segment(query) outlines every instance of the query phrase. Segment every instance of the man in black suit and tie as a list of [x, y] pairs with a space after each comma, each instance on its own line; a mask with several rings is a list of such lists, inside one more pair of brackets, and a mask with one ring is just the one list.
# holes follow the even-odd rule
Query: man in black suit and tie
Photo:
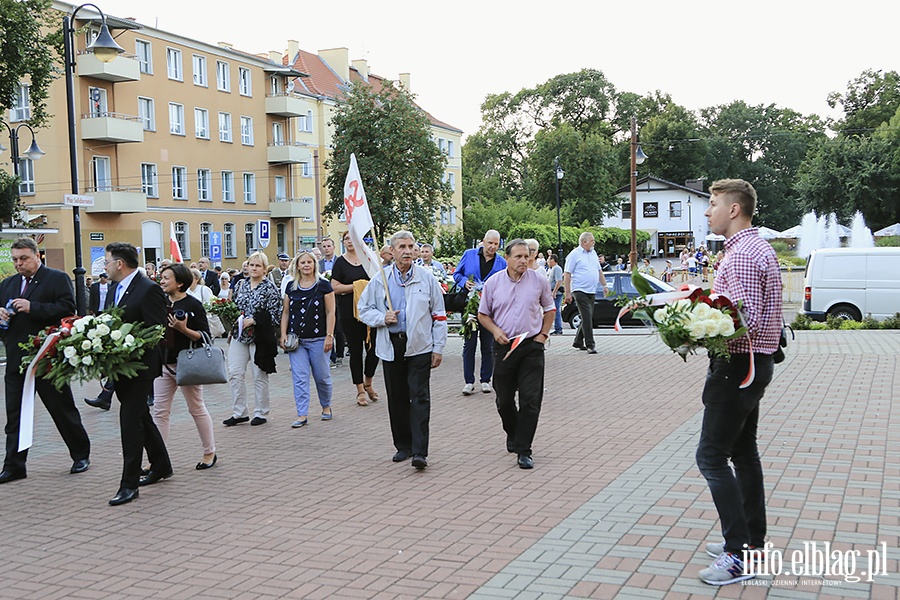
[[[115, 384], [115, 391], [120, 403], [120, 424], [124, 463], [119, 492], [109, 501], [109, 505], [118, 505], [130, 502], [138, 497], [138, 486], [151, 484], [171, 476], [173, 472], [165, 444], [150, 414], [146, 399], [152, 394], [153, 380], [161, 374], [162, 363], [159, 347], [147, 349], [142, 358], [148, 368], [140, 371], [134, 378], [119, 378]], [[149, 325], [165, 325], [167, 321], [167, 300], [160, 286], [138, 272], [138, 252], [132, 244], [116, 242], [106, 245], [105, 265], [110, 278], [117, 284], [107, 297], [107, 306], [115, 305], [123, 309], [123, 321]], [[150, 472], [141, 478], [141, 462], [145, 447], [150, 463]]]
[[201, 257], [198, 262], [197, 265], [201, 273], [201, 277], [207, 287], [208, 286], [211, 290], [214, 297], [218, 296], [221, 289], [219, 281], [219, 275], [215, 270], [210, 268], [210, 261], [208, 257]]
[[[0, 478], [0, 484], [26, 477], [27, 450], [18, 452], [20, 417], [25, 376], [20, 371], [23, 353], [18, 344], [51, 325], [58, 325], [62, 318], [75, 314], [75, 300], [71, 281], [65, 273], [45, 267], [41, 263], [37, 245], [32, 238], [19, 238], [11, 245], [11, 257], [18, 274], [6, 278], [0, 285], [0, 322], [4, 325], [7, 362], [5, 380], [5, 393], [7, 420], [6, 429], [6, 454]], [[90, 441], [81, 421], [80, 414], [75, 406], [71, 389], [67, 384], [59, 392], [47, 379], [37, 378], [34, 387], [41, 398], [68, 448], [73, 461], [70, 473], [81, 473], [89, 468]]]
[[106, 297], [112, 285], [109, 281], [107, 273], [103, 272], [98, 276], [98, 281], [92, 284], [89, 289], [89, 314], [95, 315], [100, 313], [106, 305]]

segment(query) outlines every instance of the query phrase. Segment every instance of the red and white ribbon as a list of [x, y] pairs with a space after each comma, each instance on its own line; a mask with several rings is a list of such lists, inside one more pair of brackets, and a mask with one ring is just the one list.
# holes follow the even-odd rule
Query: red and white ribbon
[[58, 331], [47, 336], [36, 356], [26, 369], [22, 396], [20, 414], [18, 451], [21, 452], [32, 447], [33, 439], [34, 406], [35, 396], [36, 372], [39, 361], [56, 343], [60, 335]]

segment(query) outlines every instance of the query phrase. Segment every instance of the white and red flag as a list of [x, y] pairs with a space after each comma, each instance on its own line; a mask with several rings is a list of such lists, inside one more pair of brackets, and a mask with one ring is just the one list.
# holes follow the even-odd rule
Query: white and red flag
[[361, 264], [367, 273], [370, 279], [375, 277], [381, 269], [380, 262], [374, 251], [365, 243], [364, 238], [373, 229], [374, 225], [365, 193], [363, 187], [355, 154], [351, 154], [349, 167], [344, 187], [344, 203], [349, 235]]
[[184, 262], [180, 247], [177, 240], [174, 224], [174, 222], [170, 224], [170, 258], [173, 262], [180, 263]]

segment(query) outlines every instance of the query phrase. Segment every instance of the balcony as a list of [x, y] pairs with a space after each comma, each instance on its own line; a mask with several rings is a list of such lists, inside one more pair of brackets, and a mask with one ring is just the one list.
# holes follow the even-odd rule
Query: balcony
[[102, 113], [83, 115], [80, 123], [82, 140], [93, 140], [116, 143], [144, 142], [143, 124], [140, 117], [107, 112]]
[[141, 81], [140, 62], [132, 55], [121, 55], [109, 63], [104, 63], [96, 58], [93, 53], [82, 53], [76, 57], [76, 74], [81, 77], [89, 77], [118, 83], [118, 82]]
[[279, 95], [267, 96], [265, 99], [265, 108], [266, 114], [285, 117], [295, 117], [307, 115], [307, 107], [305, 101], [291, 94], [277, 94]]
[[269, 210], [273, 219], [280, 218], [299, 218], [312, 221], [314, 213], [314, 200], [311, 196], [302, 198], [279, 198], [271, 199], [269, 203]]
[[113, 213], [117, 214], [147, 212], [147, 206], [146, 194], [141, 189], [112, 187], [107, 186], [101, 190], [90, 191], [86, 193], [94, 197], [94, 206], [85, 208], [86, 213]]
[[283, 164], [311, 162], [311, 151], [306, 147], [301, 145], [297, 142], [277, 142], [269, 144], [267, 151], [267, 159], [269, 163], [278, 164]]

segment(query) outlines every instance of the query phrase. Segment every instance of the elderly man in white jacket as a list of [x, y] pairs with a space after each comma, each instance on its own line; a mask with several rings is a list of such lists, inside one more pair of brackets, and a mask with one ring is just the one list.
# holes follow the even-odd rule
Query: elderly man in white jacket
[[[384, 277], [376, 276], [369, 282], [358, 303], [359, 320], [376, 330], [376, 353], [383, 363], [393, 441], [397, 451], [393, 457], [393, 462], [401, 462], [412, 456], [411, 465], [418, 469], [427, 468], [430, 410], [430, 370], [440, 365], [447, 337], [447, 325], [442, 290], [430, 269], [415, 265], [413, 251], [415, 244], [414, 236], [408, 231], [399, 231], [391, 237], [390, 244], [393, 250], [394, 263], [384, 268]], [[393, 310], [388, 309], [387, 293], [389, 293]]]

